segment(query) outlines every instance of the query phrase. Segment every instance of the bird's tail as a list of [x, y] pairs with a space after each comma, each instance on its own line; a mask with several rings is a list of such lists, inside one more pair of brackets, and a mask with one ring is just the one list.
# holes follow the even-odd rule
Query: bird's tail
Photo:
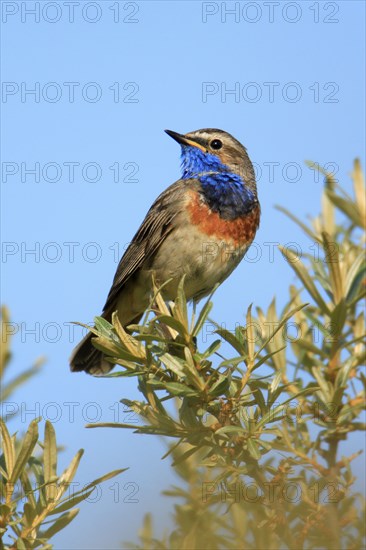
[[106, 374], [114, 367], [113, 363], [106, 361], [105, 356], [103, 353], [95, 348], [92, 343], [93, 334], [89, 332], [74, 349], [70, 359], [70, 365], [71, 371], [76, 372], [84, 371], [95, 376]]

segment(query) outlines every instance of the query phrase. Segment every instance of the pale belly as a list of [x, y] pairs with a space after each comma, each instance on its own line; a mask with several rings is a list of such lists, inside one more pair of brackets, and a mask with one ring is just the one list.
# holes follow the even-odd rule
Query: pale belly
[[174, 299], [176, 296], [177, 286], [181, 278], [185, 273], [185, 290], [187, 299], [201, 298], [209, 293], [217, 283], [223, 282], [237, 266], [245, 254], [247, 247], [238, 247], [213, 237], [208, 237], [192, 227], [182, 227], [163, 243], [153, 263], [153, 270], [156, 278], [160, 283], [171, 278], [175, 279], [167, 287], [166, 292], [169, 299]]
[[153, 259], [144, 266], [125, 286], [119, 297], [117, 308], [120, 320], [125, 325], [132, 322], [148, 308], [151, 299], [152, 283], [152, 276], [159, 286], [171, 279], [164, 287], [163, 294], [165, 299], [172, 300], [176, 298], [178, 285], [183, 275], [185, 275], [185, 292], [188, 300], [194, 299], [198, 300], [210, 293], [216, 284], [222, 283], [241, 261], [248, 247], [238, 247], [213, 237], [207, 237], [195, 228], [180, 225], [179, 229], [169, 235], [159, 248]]
[[213, 211], [201, 200], [199, 195], [193, 191], [186, 194], [186, 209], [181, 205], [173, 224], [174, 228], [167, 236], [154, 253], [125, 284], [118, 297], [117, 306], [120, 319], [124, 325], [135, 322], [149, 306], [152, 296], [152, 284], [153, 278], [158, 287], [164, 285], [162, 292], [165, 300], [174, 300], [177, 295], [177, 287], [185, 274], [184, 288], [187, 300], [198, 300], [208, 295], [217, 284], [221, 284], [232, 272], [241, 261], [254, 238], [259, 223], [260, 211], [258, 204], [244, 217], [228, 221], [221, 219], [218, 213]]

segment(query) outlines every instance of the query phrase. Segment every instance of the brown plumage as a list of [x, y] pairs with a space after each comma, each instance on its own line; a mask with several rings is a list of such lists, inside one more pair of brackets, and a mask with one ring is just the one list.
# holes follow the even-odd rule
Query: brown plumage
[[[217, 129], [203, 129], [183, 135], [168, 131], [166, 132], [182, 145], [183, 177], [164, 191], [153, 204], [118, 265], [116, 273], [101, 316], [110, 321], [113, 312], [117, 311], [119, 319], [123, 326], [138, 322], [150, 302], [153, 276], [159, 285], [172, 279], [164, 288], [164, 297], [169, 300], [176, 298], [177, 284], [185, 274], [185, 292], [188, 300], [198, 300], [208, 294], [216, 284], [225, 280], [240, 262], [253, 239], [259, 223], [260, 212], [253, 168], [245, 148], [232, 135]], [[93, 335], [89, 333], [74, 350], [70, 360], [71, 371], [84, 371], [95, 375], [107, 373], [113, 366], [92, 344]], [[220, 190], [224, 184], [225, 201], [220, 207]], [[220, 187], [214, 190], [216, 178]]]

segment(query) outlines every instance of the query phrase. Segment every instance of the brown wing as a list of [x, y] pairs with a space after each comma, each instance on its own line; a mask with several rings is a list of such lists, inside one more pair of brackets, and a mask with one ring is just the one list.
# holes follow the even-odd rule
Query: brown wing
[[140, 227], [120, 261], [103, 311], [109, 310], [114, 307], [117, 296], [125, 284], [138, 270], [146, 260], [150, 258], [173, 229], [173, 219], [181, 212], [184, 205], [184, 196], [188, 185], [192, 186], [192, 180], [178, 180], [161, 194], [152, 205]]

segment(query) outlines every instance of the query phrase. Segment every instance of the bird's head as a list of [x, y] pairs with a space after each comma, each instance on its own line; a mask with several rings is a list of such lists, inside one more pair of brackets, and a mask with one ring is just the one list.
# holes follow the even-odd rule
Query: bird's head
[[187, 178], [194, 177], [204, 172], [230, 172], [239, 175], [248, 187], [255, 186], [255, 176], [253, 167], [246, 150], [244, 146], [230, 134], [222, 130], [209, 128], [198, 130], [184, 134], [180, 134], [170, 130], [165, 130], [167, 134], [177, 141], [182, 146], [182, 162], [183, 178]]

